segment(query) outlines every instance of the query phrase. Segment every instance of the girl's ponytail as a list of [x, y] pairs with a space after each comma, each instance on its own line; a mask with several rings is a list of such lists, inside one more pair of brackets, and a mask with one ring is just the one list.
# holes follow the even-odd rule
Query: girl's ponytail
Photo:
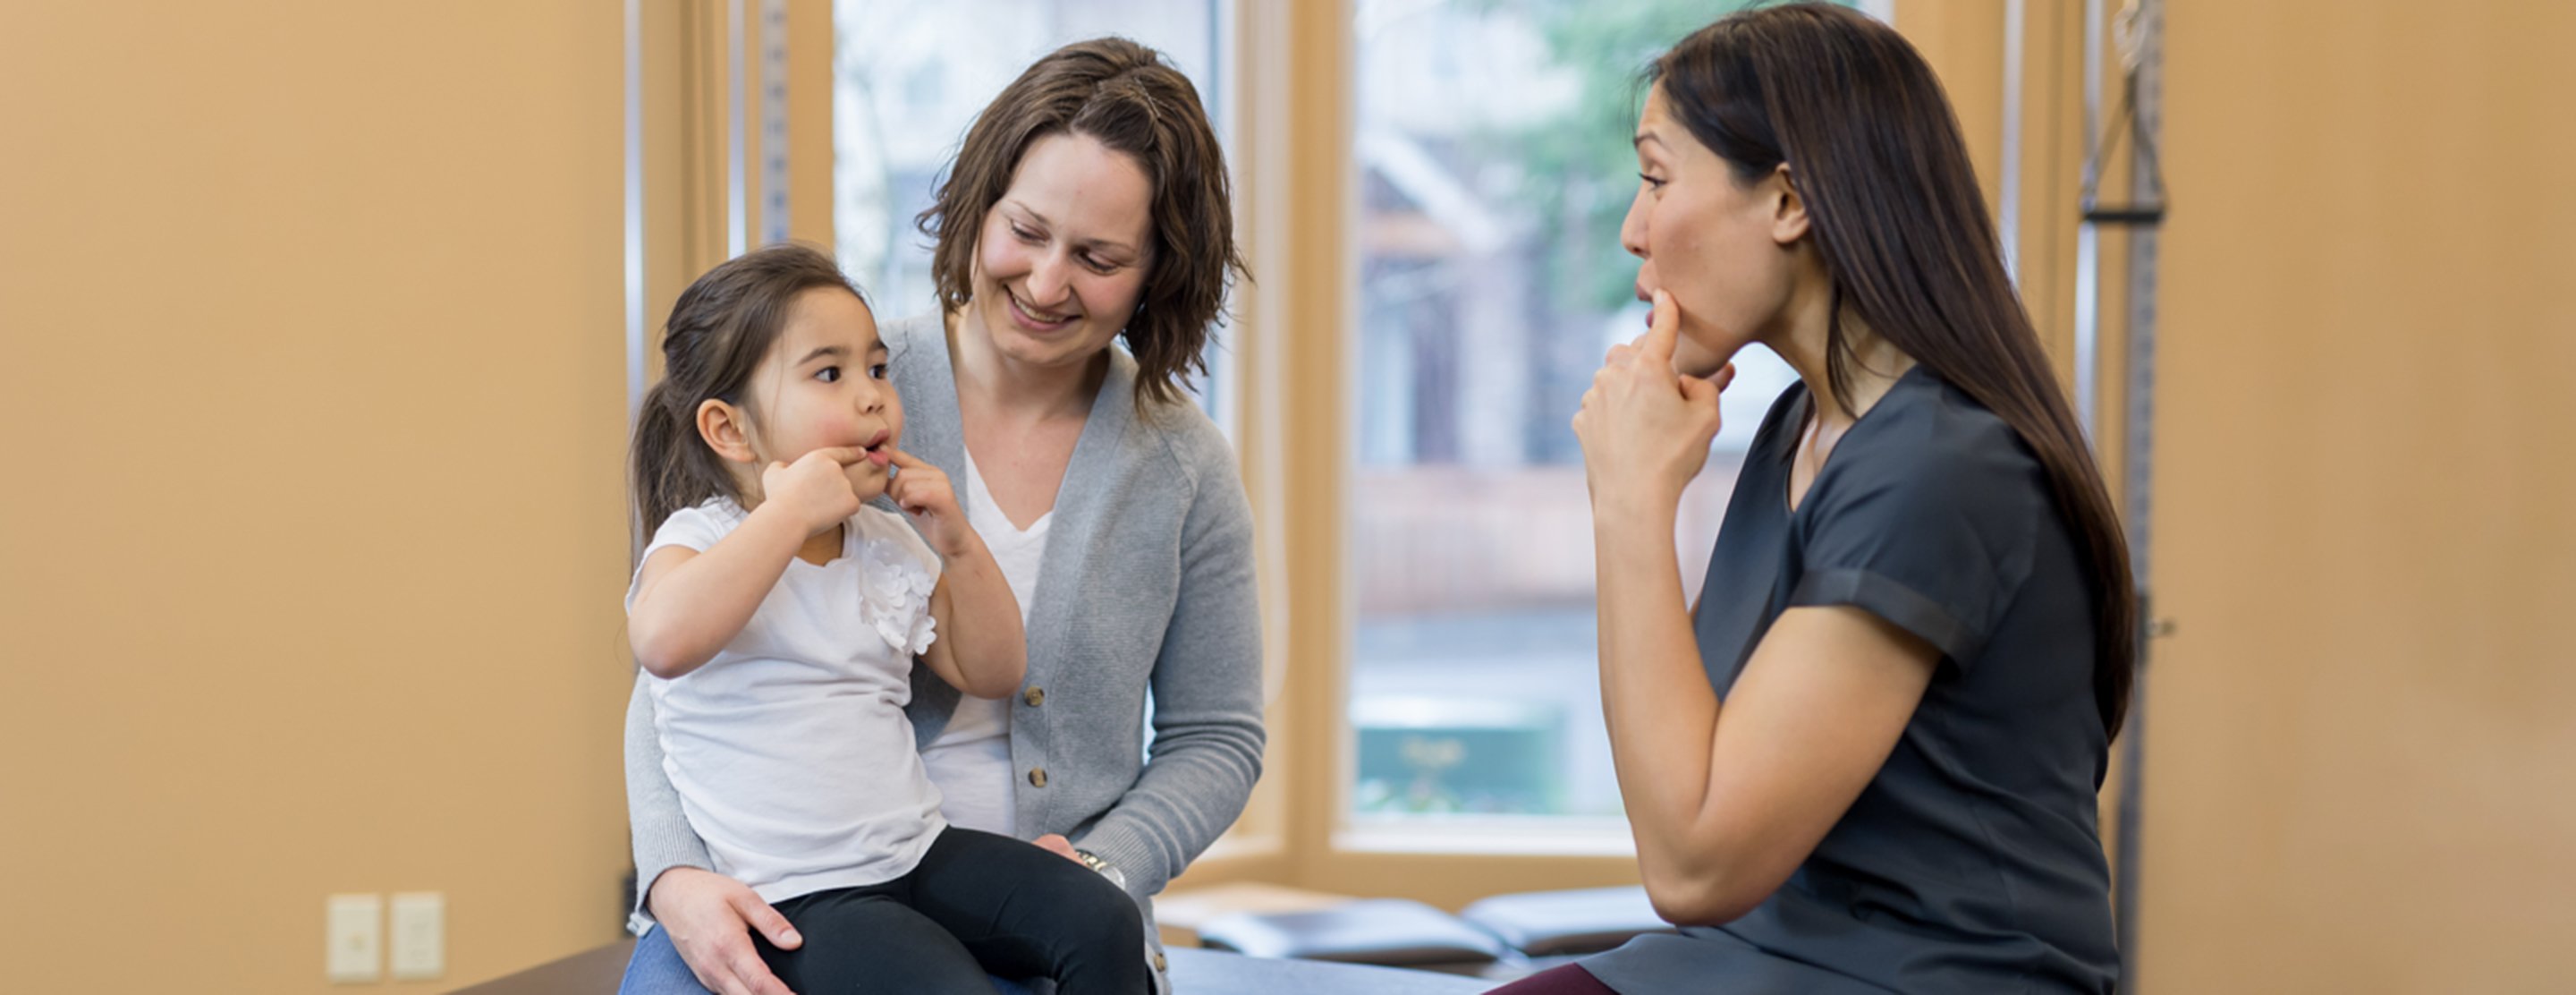
[[684, 408], [667, 378], [650, 389], [638, 411], [630, 460], [631, 498], [640, 538], [647, 539], [674, 511], [695, 505], [716, 493], [705, 488], [689, 451], [692, 446], [702, 450], [694, 424], [693, 409]]

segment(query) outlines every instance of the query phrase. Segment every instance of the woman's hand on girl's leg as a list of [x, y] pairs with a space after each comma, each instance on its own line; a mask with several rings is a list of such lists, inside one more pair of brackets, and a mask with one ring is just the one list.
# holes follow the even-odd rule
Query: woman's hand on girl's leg
[[771, 972], [754, 947], [750, 932], [755, 928], [774, 945], [786, 950], [801, 946], [802, 938], [784, 917], [748, 887], [724, 875], [697, 868], [677, 867], [663, 873], [651, 886], [647, 904], [698, 981], [716, 995], [795, 995]]

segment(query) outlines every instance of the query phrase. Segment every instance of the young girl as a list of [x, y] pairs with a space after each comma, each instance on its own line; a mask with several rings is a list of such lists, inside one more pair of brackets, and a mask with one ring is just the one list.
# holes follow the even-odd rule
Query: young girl
[[[720, 872], [744, 882], [787, 917], [804, 941], [793, 950], [758, 943], [770, 970], [798, 992], [991, 992], [986, 974], [1053, 977], [1066, 995], [1146, 991], [1141, 917], [1120, 888], [1079, 865], [1012, 838], [946, 826], [903, 709], [914, 657], [959, 690], [989, 699], [1011, 693], [1022, 679], [1026, 653], [1019, 608], [997, 564], [962, 512], [945, 474], [896, 448], [903, 410], [887, 377], [887, 351], [864, 299], [829, 259], [805, 247], [773, 246], [722, 264], [693, 283], [677, 300], [664, 341], [667, 374], [639, 411], [633, 459], [634, 503], [651, 537], [627, 597], [631, 644], [653, 694], [663, 766]], [[919, 535], [897, 515], [865, 504], [883, 494], [915, 519]]]

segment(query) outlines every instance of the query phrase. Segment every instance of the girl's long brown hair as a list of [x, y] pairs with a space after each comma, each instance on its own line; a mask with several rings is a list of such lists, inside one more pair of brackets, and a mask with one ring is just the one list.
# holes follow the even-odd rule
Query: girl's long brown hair
[[2096, 638], [2094, 693], [2106, 735], [2117, 736], [2129, 701], [2136, 655], [2137, 608], [2125, 537], [2084, 436], [2009, 278], [1954, 114], [1931, 68], [1895, 30], [1848, 9], [1813, 2], [1740, 11], [1697, 31], [1654, 62], [1647, 71], [1676, 117], [1748, 183], [1784, 165], [1809, 214], [1815, 243], [1833, 283], [1827, 373], [1836, 396], [1846, 396], [1854, 357], [1844, 311], [2011, 425], [2045, 468], [2056, 506], [2074, 529], [2091, 580]]

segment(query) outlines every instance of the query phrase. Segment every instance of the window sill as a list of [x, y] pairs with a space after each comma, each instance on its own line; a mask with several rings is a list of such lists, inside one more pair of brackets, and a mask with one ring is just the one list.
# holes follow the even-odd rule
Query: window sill
[[1344, 853], [1426, 854], [1487, 856], [1612, 857], [1635, 859], [1634, 841], [1623, 820], [1595, 818], [1463, 817], [1414, 817], [1398, 820], [1375, 819], [1355, 822], [1333, 834], [1332, 850]]

